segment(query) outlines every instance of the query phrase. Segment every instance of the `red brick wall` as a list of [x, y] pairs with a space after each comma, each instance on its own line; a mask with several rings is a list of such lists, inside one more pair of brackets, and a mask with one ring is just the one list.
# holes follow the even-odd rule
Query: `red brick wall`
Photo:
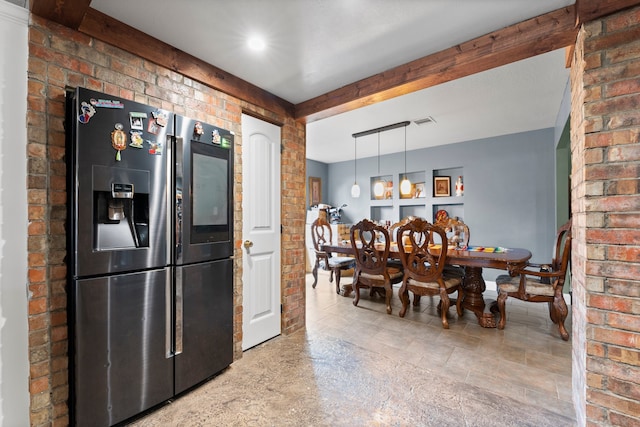
[[[282, 334], [288, 334], [300, 329], [305, 323], [305, 300], [306, 296], [305, 277], [306, 272], [305, 259], [305, 233], [306, 211], [305, 175], [306, 155], [306, 137], [305, 126], [285, 126], [282, 133], [283, 147], [281, 162], [282, 168], [281, 174], [282, 212], [282, 218], [284, 229], [281, 242], [283, 259], [281, 272], [283, 305]], [[297, 209], [290, 209], [293, 205]]]
[[572, 204], [575, 228], [573, 266], [574, 305], [573, 309], [574, 397], [579, 425], [640, 425], [640, 198], [639, 194], [640, 158], [640, 8], [635, 8], [587, 24], [580, 32], [572, 72]]
[[289, 333], [304, 327], [305, 272], [304, 267], [304, 204], [305, 127], [290, 117], [280, 117], [205, 86], [181, 75], [71, 30], [33, 16], [29, 34], [28, 115], [28, 185], [29, 239], [28, 243], [29, 279], [29, 335], [31, 424], [35, 426], [62, 426], [68, 424], [68, 340], [66, 302], [66, 181], [64, 116], [65, 112], [65, 88], [82, 86], [123, 98], [133, 100], [199, 119], [236, 132], [235, 160], [236, 164], [235, 189], [236, 196], [235, 215], [235, 266], [234, 357], [241, 358], [242, 320], [242, 252], [240, 248], [242, 226], [241, 195], [241, 148], [241, 112], [249, 111], [282, 124], [282, 137], [285, 148], [282, 157], [282, 221], [284, 228], [282, 239], [282, 273], [283, 333]]

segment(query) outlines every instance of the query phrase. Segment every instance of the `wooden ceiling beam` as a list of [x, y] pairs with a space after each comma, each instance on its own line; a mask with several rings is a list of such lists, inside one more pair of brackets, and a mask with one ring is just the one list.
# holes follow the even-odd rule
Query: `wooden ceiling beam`
[[91, 0], [58, 0], [54, 1], [48, 0], [30, 0], [29, 5], [30, 12], [36, 15], [76, 30], [78, 29], [89, 7]]
[[575, 43], [577, 33], [575, 11], [572, 5], [516, 24], [377, 74], [296, 105], [296, 119], [306, 122], [311, 122], [433, 86], [567, 46]]
[[640, 5], [640, 1], [636, 0], [576, 0], [575, 6], [576, 8], [576, 25], [578, 26], [604, 16], [635, 6]]

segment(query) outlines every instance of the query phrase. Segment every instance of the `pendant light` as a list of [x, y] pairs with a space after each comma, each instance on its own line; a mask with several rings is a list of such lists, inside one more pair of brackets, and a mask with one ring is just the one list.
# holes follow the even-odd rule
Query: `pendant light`
[[405, 133], [404, 138], [404, 177], [400, 185], [400, 191], [401, 195], [406, 196], [410, 194], [411, 192], [411, 183], [407, 176], [406, 159], [406, 125], [404, 128]]
[[376, 198], [380, 198], [383, 196], [384, 192], [384, 185], [382, 180], [380, 176], [380, 134], [378, 131], [378, 159], [377, 157], [378, 165], [378, 175], [377, 180], [374, 185], [374, 195]]
[[351, 194], [352, 198], [359, 198], [360, 196], [360, 188], [358, 184], [357, 183], [357, 175], [356, 171], [357, 171], [356, 167], [357, 159], [357, 147], [356, 145], [357, 141], [357, 137], [354, 137], [354, 183], [351, 189]]
[[[385, 182], [380, 176], [380, 133], [386, 131], [398, 128], [399, 127], [405, 127], [405, 179], [408, 183], [409, 191], [410, 191], [411, 184], [406, 177], [406, 127], [411, 123], [407, 121], [397, 123], [351, 134], [355, 138], [370, 135], [377, 133], [378, 135], [378, 181], [374, 183], [373, 189], [373, 193], [378, 199], [384, 195], [385, 187]], [[360, 193], [360, 188], [355, 181], [352, 190], [352, 197], [358, 197]]]

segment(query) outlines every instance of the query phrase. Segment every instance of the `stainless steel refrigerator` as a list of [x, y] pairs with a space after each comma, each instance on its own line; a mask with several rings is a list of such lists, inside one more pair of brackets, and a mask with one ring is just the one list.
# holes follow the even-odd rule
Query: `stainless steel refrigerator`
[[68, 95], [67, 110], [68, 215], [70, 364], [70, 393], [71, 421], [73, 425], [109, 426], [119, 423], [166, 401], [221, 371], [233, 361], [233, 136], [231, 132], [202, 122], [175, 115], [154, 107], [80, 88]]

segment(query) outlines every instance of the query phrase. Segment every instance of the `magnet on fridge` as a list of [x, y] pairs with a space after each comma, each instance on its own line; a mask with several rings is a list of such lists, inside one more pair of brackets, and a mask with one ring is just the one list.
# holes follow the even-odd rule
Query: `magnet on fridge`
[[155, 119], [154, 120], [150, 120], [148, 125], [147, 132], [156, 135], [154, 134], [158, 134], [160, 127], [156, 122]]
[[115, 123], [115, 129], [111, 133], [111, 140], [113, 148], [117, 150], [116, 161], [120, 161], [121, 157], [120, 152], [125, 149], [126, 149], [127, 137], [123, 130], [123, 125], [120, 123]]
[[218, 145], [220, 145], [221, 141], [220, 135], [217, 129], [213, 130], [215, 131], [212, 131], [212, 143]]
[[149, 144], [149, 148], [148, 153], [151, 155], [162, 155], [162, 148], [163, 148], [161, 143], [155, 142], [148, 140], [145, 141]]
[[141, 131], [137, 131], [131, 130], [133, 131], [130, 131], [131, 138], [131, 142], [129, 146], [140, 149], [143, 148], [143, 143], [144, 141], [142, 137], [142, 133]]
[[198, 137], [198, 140], [201, 135], [203, 135], [204, 131], [204, 130], [201, 122], [197, 121], [194, 125], [194, 132], [193, 130], [194, 135]]
[[90, 103], [95, 107], [103, 108], [122, 109], [124, 108], [124, 104], [120, 101], [118, 100], [100, 99], [96, 99], [92, 98], [91, 100], [90, 98]]
[[166, 112], [159, 110], [157, 110], [151, 113], [155, 121], [158, 126], [165, 127], [167, 123], [168, 118]]
[[81, 112], [78, 116], [78, 121], [83, 124], [84, 124], [88, 123], [91, 118], [95, 114], [96, 110], [95, 109], [90, 103], [82, 101], [80, 108]]
[[147, 114], [143, 112], [130, 112], [130, 125], [131, 129], [142, 130], [144, 129], [143, 124], [143, 120], [147, 118]]

